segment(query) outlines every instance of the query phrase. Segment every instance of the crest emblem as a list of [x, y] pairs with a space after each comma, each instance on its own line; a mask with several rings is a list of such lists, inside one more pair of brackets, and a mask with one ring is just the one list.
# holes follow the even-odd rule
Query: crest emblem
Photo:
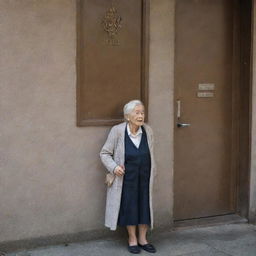
[[112, 5], [108, 10], [105, 15], [102, 21], [102, 23], [104, 30], [108, 33], [109, 39], [107, 39], [108, 44], [117, 45], [119, 44], [119, 40], [115, 38], [118, 33], [118, 32], [121, 27], [121, 23], [122, 19], [120, 15], [118, 15], [116, 8]]

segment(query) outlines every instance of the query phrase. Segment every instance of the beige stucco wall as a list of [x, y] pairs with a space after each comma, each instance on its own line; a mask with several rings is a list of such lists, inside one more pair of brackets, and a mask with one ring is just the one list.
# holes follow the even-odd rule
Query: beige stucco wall
[[[6, 0], [0, 2], [0, 47], [1, 51], [0, 112], [0, 227], [0, 242], [34, 238], [53, 235], [78, 233], [83, 231], [104, 229], [103, 225], [105, 200], [104, 169], [99, 161], [98, 154], [110, 127], [76, 127], [76, 0]], [[155, 131], [158, 172], [155, 189], [156, 213], [156, 226], [171, 223], [172, 213], [172, 130], [173, 62], [173, 34], [174, 0], [151, 0], [150, 37], [149, 111], [149, 122]]]
[[155, 188], [156, 194], [155, 204], [157, 210], [156, 215], [156, 224], [172, 224], [173, 196], [173, 187], [172, 183], [173, 171], [173, 101], [174, 75], [174, 0], [151, 0], [150, 37], [150, 57], [149, 80], [149, 119], [150, 123], [154, 129], [156, 137], [155, 149], [158, 168], [158, 174]]

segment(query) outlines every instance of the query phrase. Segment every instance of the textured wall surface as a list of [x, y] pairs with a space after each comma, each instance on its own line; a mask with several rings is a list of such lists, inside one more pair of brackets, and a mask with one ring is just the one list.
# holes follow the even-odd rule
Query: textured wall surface
[[[70, 234], [85, 231], [103, 229], [105, 200], [104, 169], [99, 161], [98, 154], [110, 127], [76, 127], [76, 72], [75, 68], [76, 54], [76, 0], [6, 0], [0, 2], [0, 59], [1, 69], [0, 78], [0, 201], [0, 242], [34, 238], [62, 234]], [[155, 188], [156, 214], [156, 226], [171, 223], [172, 213], [172, 138], [173, 56], [173, 23], [174, 13], [173, 6], [174, 0], [151, 0], [149, 103], [149, 122], [155, 131], [156, 143], [156, 155], [158, 170], [158, 176]]]
[[170, 1], [166, 0], [151, 0], [150, 37], [150, 56], [149, 79], [149, 120], [154, 130], [156, 139], [155, 144], [155, 153], [157, 161], [157, 168], [158, 174], [155, 186], [155, 207], [158, 211], [155, 213], [156, 221], [159, 225], [170, 223], [171, 224], [172, 219], [173, 197], [173, 187], [172, 183], [173, 171], [173, 106], [174, 60], [174, 0]]
[[0, 170], [0, 241], [76, 232], [103, 227], [103, 205], [105, 199], [103, 181], [104, 173], [98, 157], [98, 153], [107, 133], [107, 128], [76, 128], [76, 72], [75, 68], [76, 46], [76, 14], [75, 1], [67, 0], [25, 0], [13, 1], [0, 1], [1, 36], [0, 40], [1, 62], [0, 121], [1, 125]]
[[[252, 103], [251, 108], [252, 112], [251, 114], [252, 118], [251, 125], [251, 159], [250, 182], [249, 201], [250, 199], [249, 208], [249, 217], [250, 221], [256, 223], [256, 52], [254, 47], [253, 46], [252, 55]], [[256, 1], [254, 0], [253, 3], [254, 3], [253, 18], [253, 22], [252, 31], [253, 35], [252, 46], [256, 45], [256, 23], [255, 19], [256, 15]]]

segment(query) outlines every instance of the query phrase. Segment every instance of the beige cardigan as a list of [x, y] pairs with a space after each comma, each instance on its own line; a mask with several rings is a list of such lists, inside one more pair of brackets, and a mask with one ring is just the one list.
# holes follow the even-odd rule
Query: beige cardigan
[[[107, 139], [100, 153], [100, 157], [102, 162], [108, 171], [113, 173], [114, 170], [117, 165], [124, 165], [125, 157], [125, 149], [124, 144], [125, 134], [126, 122], [117, 125], [112, 127], [109, 134]], [[123, 177], [116, 177], [112, 186], [107, 188], [106, 208], [105, 215], [105, 226], [110, 228], [112, 230], [116, 230], [121, 200], [122, 187], [123, 183]], [[151, 158], [151, 165], [150, 188], [150, 207], [151, 225], [151, 229], [153, 229], [153, 205], [152, 201], [153, 183], [154, 177], [156, 173], [155, 170], [155, 164], [153, 152], [153, 141], [154, 141], [152, 129], [146, 124], [142, 125], [144, 126], [146, 132]]]

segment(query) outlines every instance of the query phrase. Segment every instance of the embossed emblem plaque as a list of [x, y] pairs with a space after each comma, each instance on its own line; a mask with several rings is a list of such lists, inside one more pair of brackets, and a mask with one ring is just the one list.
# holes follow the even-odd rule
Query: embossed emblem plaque
[[100, 125], [112, 125], [120, 122], [123, 118], [122, 109], [124, 104], [133, 99], [141, 99], [145, 104], [147, 110], [148, 44], [148, 1], [144, 0], [118, 0], [114, 1], [106, 0], [79, 0], [77, 6], [78, 17], [77, 22], [77, 126]]
[[112, 5], [106, 13], [102, 21], [103, 27], [106, 32], [107, 32], [108, 36], [108, 37], [105, 41], [107, 44], [112, 45], [119, 45], [120, 43], [119, 39], [117, 38], [118, 32], [121, 27], [121, 23], [122, 19], [119, 15], [115, 7]]

